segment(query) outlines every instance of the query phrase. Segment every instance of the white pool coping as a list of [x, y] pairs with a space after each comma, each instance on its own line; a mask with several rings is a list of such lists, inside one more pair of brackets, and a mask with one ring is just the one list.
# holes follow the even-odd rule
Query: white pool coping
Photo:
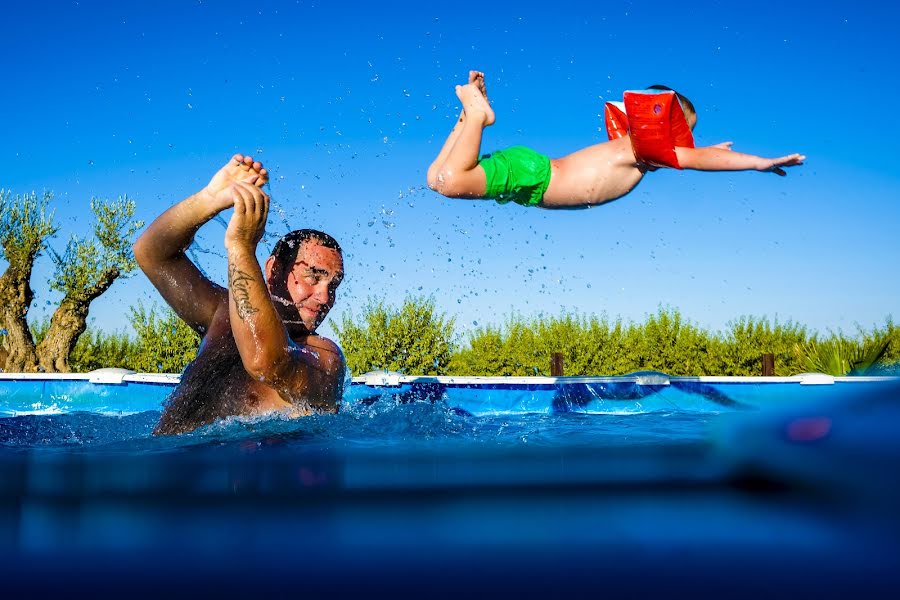
[[[352, 378], [352, 383], [378, 387], [395, 387], [412, 384], [436, 384], [454, 386], [511, 385], [529, 385], [546, 386], [566, 384], [599, 384], [632, 383], [638, 385], [669, 385], [673, 382], [720, 384], [780, 384], [791, 383], [803, 385], [828, 385], [847, 382], [900, 382], [900, 376], [854, 376], [836, 377], [820, 373], [807, 373], [789, 376], [671, 376], [661, 373], [639, 373], [621, 376], [589, 377], [550, 377], [540, 376], [518, 377], [496, 376], [413, 376], [387, 372], [378, 372]], [[97, 384], [122, 385], [129, 383], [145, 383], [169, 385], [177, 385], [180, 381], [180, 373], [138, 373], [124, 369], [110, 368], [84, 373], [0, 373], [0, 380], [86, 381]]]

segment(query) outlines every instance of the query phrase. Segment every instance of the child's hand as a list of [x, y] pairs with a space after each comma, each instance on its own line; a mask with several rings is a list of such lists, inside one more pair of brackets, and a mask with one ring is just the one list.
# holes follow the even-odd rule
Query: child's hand
[[710, 146], [713, 148], [717, 148], [725, 150], [731, 150], [733, 145], [733, 141], [728, 141], [717, 144]]
[[758, 169], [759, 171], [775, 173], [780, 176], [785, 176], [787, 172], [781, 167], [801, 166], [806, 157], [803, 155], [795, 153], [793, 154], [773, 159], [762, 159], [762, 163]]

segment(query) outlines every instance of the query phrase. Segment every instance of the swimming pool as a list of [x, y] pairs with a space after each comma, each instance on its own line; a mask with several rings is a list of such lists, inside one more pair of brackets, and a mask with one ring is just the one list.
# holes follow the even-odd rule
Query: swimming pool
[[529, 596], [667, 591], [754, 595], [795, 589], [830, 595], [880, 589], [900, 583], [900, 518], [895, 514], [900, 495], [900, 378], [849, 378], [808, 375], [789, 378], [676, 378], [653, 372], [613, 378], [427, 378], [378, 373], [355, 379], [340, 413], [297, 420], [229, 420], [181, 437], [150, 437], [163, 399], [178, 376], [132, 374], [114, 370], [82, 375], [0, 378], [0, 481], [4, 589], [48, 592], [81, 589], [110, 593], [166, 594], [175, 589], [207, 592], [300, 594], [368, 592], [437, 596], [513, 593]]

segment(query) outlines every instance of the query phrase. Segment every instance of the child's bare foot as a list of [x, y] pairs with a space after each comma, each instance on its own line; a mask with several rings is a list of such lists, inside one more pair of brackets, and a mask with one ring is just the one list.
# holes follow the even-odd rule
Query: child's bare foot
[[[468, 83], [476, 85], [476, 86], [487, 99], [486, 88], [484, 81], [484, 73], [479, 71], [471, 70], [470, 69]], [[465, 110], [463, 109], [458, 120], [458, 123], [463, 123], [465, 119]]]
[[268, 181], [268, 172], [259, 161], [254, 161], [252, 157], [239, 154], [235, 154], [212, 178], [204, 190], [209, 197], [215, 199], [221, 194], [223, 201], [231, 196], [228, 191], [233, 183], [246, 182], [262, 188]]
[[479, 90], [488, 102], [490, 102], [487, 95], [484, 73], [479, 71], [473, 71], [475, 70], [469, 72], [469, 83], [474, 84]]
[[[483, 118], [483, 127], [491, 126], [495, 121], [495, 115], [485, 95], [479, 87], [477, 82], [468, 83], [468, 84], [456, 87], [456, 94], [462, 103], [467, 119], [480, 120]], [[481, 87], [484, 87], [482, 75], [481, 82]]]

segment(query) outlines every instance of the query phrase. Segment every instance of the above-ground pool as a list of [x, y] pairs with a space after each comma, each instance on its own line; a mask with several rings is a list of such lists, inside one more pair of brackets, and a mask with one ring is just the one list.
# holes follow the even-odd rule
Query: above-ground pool
[[274, 594], [290, 598], [311, 594], [386, 593], [424, 597], [469, 595], [598, 596], [608, 593], [712, 593], [728, 596], [784, 595], [789, 590], [831, 596], [894, 588], [900, 581], [900, 378], [834, 378], [815, 374], [784, 378], [677, 378], [654, 372], [607, 378], [491, 378], [405, 377], [382, 372], [355, 379], [338, 414], [296, 419], [227, 420], [183, 436], [157, 438], [149, 435], [178, 376], [104, 370], [85, 375], [49, 376], [3, 375], [0, 381], [0, 581], [10, 591], [149, 595]]

